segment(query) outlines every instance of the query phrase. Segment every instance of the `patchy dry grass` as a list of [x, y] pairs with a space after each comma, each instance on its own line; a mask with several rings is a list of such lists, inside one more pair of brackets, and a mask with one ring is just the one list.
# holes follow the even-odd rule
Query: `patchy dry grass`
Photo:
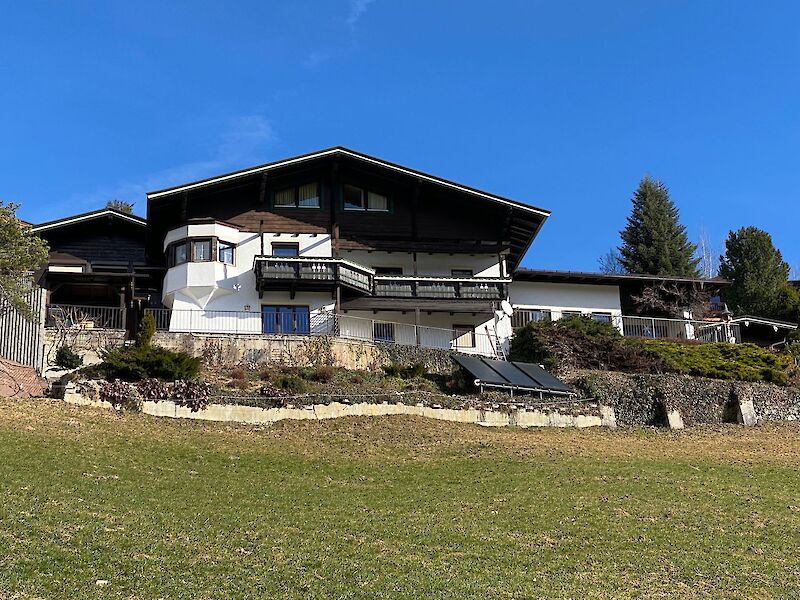
[[167, 420], [69, 406], [55, 401], [0, 401], [0, 598], [217, 598], [274, 597], [297, 598], [751, 598], [796, 597], [800, 592], [800, 477], [800, 427], [792, 425], [745, 429], [732, 426], [696, 429], [678, 433], [650, 430], [496, 430], [403, 417], [284, 423], [266, 428]]

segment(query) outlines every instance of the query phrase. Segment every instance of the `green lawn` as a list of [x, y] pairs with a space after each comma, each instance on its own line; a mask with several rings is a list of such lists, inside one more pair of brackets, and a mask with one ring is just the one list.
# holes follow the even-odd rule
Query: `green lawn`
[[267, 428], [205, 424], [67, 406], [54, 401], [0, 401], [0, 598], [722, 598], [788, 598], [800, 595], [800, 426], [702, 428], [678, 433], [647, 430], [495, 430], [409, 418], [346, 419], [322, 423], [286, 423]]

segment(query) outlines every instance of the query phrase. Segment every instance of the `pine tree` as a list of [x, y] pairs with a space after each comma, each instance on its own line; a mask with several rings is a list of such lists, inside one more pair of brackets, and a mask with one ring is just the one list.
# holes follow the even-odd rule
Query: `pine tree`
[[795, 320], [797, 316], [798, 294], [788, 283], [790, 268], [774, 244], [770, 234], [751, 225], [729, 233], [726, 243], [726, 253], [720, 259], [719, 275], [731, 281], [731, 285], [725, 294], [725, 298], [730, 307], [735, 313], [782, 319]]
[[625, 228], [621, 233], [622, 245], [619, 249], [621, 263], [626, 272], [631, 273], [673, 276], [695, 277], [699, 275], [698, 266], [699, 259], [695, 258], [696, 246], [689, 242], [685, 227], [680, 224], [678, 210], [669, 197], [668, 188], [662, 183], [645, 175], [632, 199], [632, 209]]

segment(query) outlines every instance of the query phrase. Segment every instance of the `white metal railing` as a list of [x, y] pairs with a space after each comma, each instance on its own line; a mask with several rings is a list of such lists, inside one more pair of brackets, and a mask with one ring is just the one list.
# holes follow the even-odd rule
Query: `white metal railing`
[[[708, 321], [635, 316], [612, 316], [606, 313], [585, 314], [589, 318], [610, 323], [615, 327], [625, 336], [655, 339], [690, 340], [705, 342], [741, 343], [741, 330], [739, 325], [718, 321]], [[531, 322], [548, 321], [552, 318], [549, 310], [541, 309], [516, 309], [512, 317], [512, 328], [517, 329], [526, 325]]]
[[552, 317], [550, 310], [542, 309], [515, 309], [512, 315], [511, 320], [513, 329], [517, 329], [523, 327], [531, 322], [550, 321]]
[[265, 333], [263, 317], [259, 312], [157, 309], [146, 309], [146, 313], [154, 315], [157, 330], [186, 333], [207, 333], [281, 336], [290, 335], [327, 335], [365, 341], [451, 350], [491, 357], [496, 356], [495, 343], [489, 331], [482, 331], [418, 326], [414, 324], [386, 321], [348, 315], [339, 315], [326, 311], [312, 312], [308, 320], [300, 319], [293, 321], [294, 330]]
[[620, 325], [624, 336], [657, 339], [691, 340], [707, 342], [741, 343], [741, 333], [739, 325], [718, 321], [704, 321], [631, 316], [613, 317], [612, 321], [616, 326]]
[[126, 309], [117, 307], [70, 305], [46, 305], [45, 328], [94, 329], [125, 329]]

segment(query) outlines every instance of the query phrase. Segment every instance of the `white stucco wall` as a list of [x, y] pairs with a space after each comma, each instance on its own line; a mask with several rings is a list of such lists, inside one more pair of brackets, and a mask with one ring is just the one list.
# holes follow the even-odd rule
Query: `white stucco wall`
[[[215, 237], [236, 245], [233, 265], [225, 265], [219, 262], [187, 263], [168, 269], [163, 286], [163, 304], [173, 310], [169, 327], [174, 331], [261, 333], [261, 309], [262, 305], [295, 306], [308, 306], [311, 312], [312, 330], [317, 313], [334, 310], [334, 302], [330, 293], [299, 292], [292, 299], [288, 292], [267, 292], [259, 299], [253, 269], [254, 257], [263, 254], [272, 254], [272, 243], [298, 243], [300, 257], [331, 257], [331, 236], [327, 234], [293, 234], [263, 233], [263, 242], [258, 234], [240, 232], [232, 227], [217, 223], [182, 226], [169, 232], [164, 240], [164, 249], [174, 242], [184, 239]], [[417, 253], [417, 275], [451, 277], [453, 269], [470, 269], [475, 277], [500, 277], [501, 268], [496, 254], [463, 255]], [[421, 332], [428, 345], [447, 348], [452, 340], [451, 331], [454, 325], [474, 325], [476, 329], [476, 346], [486, 349], [489, 343], [485, 325], [494, 333], [494, 320], [484, 315], [437, 313], [422, 313], [421, 326], [432, 329]], [[350, 311], [343, 333], [363, 339], [371, 339], [373, 334], [372, 320], [402, 323], [412, 326], [396, 328], [397, 341], [415, 342], [414, 312], [385, 311], [380, 313]], [[401, 267], [405, 275], [413, 275], [412, 252], [387, 252], [343, 251], [341, 257], [367, 267]], [[508, 337], [501, 325], [500, 337]]]
[[515, 281], [510, 284], [510, 301], [515, 309], [542, 309], [551, 311], [552, 319], [559, 319], [564, 311], [579, 311], [584, 314], [597, 313], [610, 313], [614, 318], [622, 315], [619, 288], [615, 285], [604, 285]]
[[[450, 277], [453, 269], [471, 269], [475, 277], [500, 277], [500, 268], [497, 254], [483, 254], [477, 255], [465, 254], [427, 253], [419, 252], [417, 256], [417, 275], [423, 276]], [[341, 252], [341, 257], [371, 268], [380, 267], [389, 267], [402, 268], [404, 275], [414, 275], [412, 252], [393, 252], [353, 250], [345, 250]]]
[[[215, 223], [183, 226], [170, 231], [165, 237], [164, 250], [170, 243], [183, 239], [215, 237], [235, 245], [233, 265], [225, 265], [216, 261], [204, 263], [186, 263], [168, 269], [164, 282], [162, 299], [165, 306], [176, 309], [243, 311], [248, 304], [255, 311], [260, 303], [255, 288], [255, 276], [253, 272], [254, 258], [262, 253], [262, 242], [257, 233], [241, 232], [232, 227]], [[331, 255], [330, 235], [324, 234], [285, 234], [263, 233], [263, 249], [265, 254], [272, 253], [272, 243], [297, 243], [300, 256], [326, 257]], [[179, 304], [175, 304], [179, 293], [181, 297]]]

